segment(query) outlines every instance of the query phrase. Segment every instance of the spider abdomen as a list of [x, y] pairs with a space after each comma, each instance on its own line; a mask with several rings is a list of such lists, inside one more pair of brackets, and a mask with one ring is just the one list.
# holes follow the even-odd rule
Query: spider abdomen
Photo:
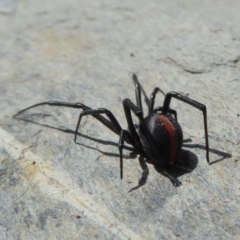
[[158, 147], [156, 150], [161, 159], [157, 159], [155, 152], [151, 147], [145, 136], [140, 133], [140, 138], [145, 152], [148, 156], [154, 160], [162, 161], [172, 163], [177, 159], [180, 150], [182, 146], [183, 136], [181, 127], [177, 121], [169, 115], [160, 114], [156, 113], [150, 117], [146, 117], [145, 121], [150, 132], [156, 142]]

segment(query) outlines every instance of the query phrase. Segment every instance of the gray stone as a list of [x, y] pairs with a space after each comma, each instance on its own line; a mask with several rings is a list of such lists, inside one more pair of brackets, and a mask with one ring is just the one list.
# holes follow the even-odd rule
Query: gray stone
[[18, 0], [0, 0], [0, 14], [13, 14], [15, 9], [16, 9], [17, 1]]
[[[240, 233], [240, 164], [239, 146], [240, 142], [240, 92], [240, 28], [239, 1], [233, 0], [231, 4], [224, 1], [131, 1], [127, 2], [107, 1], [72, 1], [59, 1], [0, 1], [0, 109], [1, 113], [0, 120], [0, 239], [204, 239], [240, 239]], [[131, 157], [129, 151], [124, 150], [124, 179], [119, 178], [119, 159], [117, 145], [119, 138], [91, 117], [84, 118], [80, 130], [85, 137], [78, 136], [78, 144], [74, 144], [74, 131], [80, 111], [73, 109], [45, 106], [29, 110], [21, 116], [30, 121], [13, 120], [12, 116], [22, 109], [36, 103], [49, 100], [59, 100], [69, 102], [81, 102], [93, 108], [106, 108], [112, 111], [123, 128], [127, 127], [121, 100], [129, 98], [135, 102], [135, 93], [131, 76], [135, 72], [148, 96], [156, 85], [166, 91], [176, 91], [205, 104], [208, 110], [209, 139], [211, 151], [210, 159], [214, 164], [208, 165], [206, 161], [202, 115], [199, 111], [175, 100], [170, 106], [178, 111], [179, 121], [183, 129], [185, 139], [192, 139], [185, 145], [186, 153], [196, 158], [197, 166], [192, 172], [179, 176], [182, 186], [176, 188], [149, 163], [150, 173], [145, 185], [133, 191], [128, 191], [137, 186], [142, 173], [137, 157]], [[163, 96], [157, 95], [156, 105], [162, 105]]]

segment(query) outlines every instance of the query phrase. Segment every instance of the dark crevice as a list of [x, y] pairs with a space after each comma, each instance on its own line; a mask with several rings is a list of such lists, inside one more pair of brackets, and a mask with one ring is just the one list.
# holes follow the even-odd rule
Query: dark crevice
[[240, 63], [240, 55], [235, 58], [235, 59], [220, 63], [221, 62], [215, 63], [210, 63], [209, 65], [212, 69], [191, 69], [178, 62], [174, 59], [170, 57], [168, 57], [164, 59], [163, 60], [168, 63], [173, 63], [179, 67], [186, 72], [192, 74], [202, 74], [207, 73], [212, 71], [213, 68], [223, 66], [236, 67], [236, 65], [239, 61]]
[[202, 70], [196, 70], [186, 69], [185, 67], [181, 66], [182, 69], [187, 72], [193, 74], [202, 74], [207, 72], [208, 71]]
[[240, 54], [235, 60], [229, 61], [235, 64], [237, 64], [240, 60]]
[[168, 63], [173, 63], [178, 66], [183, 70], [191, 74], [201, 74], [209, 72], [209, 70], [203, 69], [190, 69], [179, 63], [174, 59], [170, 57], [168, 57], [163, 60]]

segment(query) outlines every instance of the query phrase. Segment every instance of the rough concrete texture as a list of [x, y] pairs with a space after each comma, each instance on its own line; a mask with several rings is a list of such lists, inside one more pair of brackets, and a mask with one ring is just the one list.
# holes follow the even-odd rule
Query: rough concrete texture
[[[240, 239], [240, 233], [240, 127], [240, 92], [240, 1], [172, 1], [114, 1], [110, 0], [62, 1], [0, 0], [0, 150], [0, 239], [204, 239]], [[185, 139], [192, 139], [183, 147], [197, 160], [197, 165], [190, 173], [179, 176], [182, 185], [177, 188], [149, 163], [150, 173], [145, 185], [133, 191], [128, 191], [137, 185], [142, 173], [137, 157], [131, 157], [129, 151], [124, 150], [124, 179], [120, 180], [119, 175], [118, 136], [90, 117], [84, 118], [80, 130], [82, 136], [78, 135], [78, 144], [74, 144], [73, 134], [80, 111], [76, 109], [44, 106], [30, 110], [21, 115], [30, 122], [11, 118], [15, 113], [32, 104], [48, 100], [60, 100], [68, 102], [81, 102], [93, 108], [105, 107], [113, 112], [123, 128], [127, 128], [121, 101], [127, 97], [135, 101], [134, 87], [131, 77], [133, 71], [137, 74], [142, 85], [148, 95], [156, 85], [166, 92], [174, 90], [205, 104], [208, 110], [209, 138], [211, 151], [209, 160], [215, 164], [207, 165], [204, 147], [204, 132], [201, 112], [174, 99], [170, 107], [177, 110]], [[162, 105], [163, 97], [159, 94], [156, 100], [156, 105]]]

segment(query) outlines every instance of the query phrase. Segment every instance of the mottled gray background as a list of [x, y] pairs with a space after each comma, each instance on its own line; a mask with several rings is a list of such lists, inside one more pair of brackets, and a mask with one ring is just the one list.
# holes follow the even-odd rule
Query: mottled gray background
[[[240, 239], [240, 156], [239, 152], [240, 140], [240, 92], [240, 4], [238, 0], [225, 1], [151, 0], [114, 1], [110, 0], [64, 1], [0, 0], [0, 197], [0, 239], [179, 239]], [[82, 122], [81, 133], [94, 139], [78, 136], [79, 145], [73, 143], [73, 133], [80, 110], [45, 106], [30, 110], [21, 116], [38, 124], [11, 119], [15, 113], [32, 104], [47, 100], [61, 100], [71, 102], [81, 102], [93, 108], [105, 107], [111, 110], [125, 129], [126, 123], [121, 101], [127, 97], [134, 100], [134, 88], [131, 76], [135, 72], [148, 95], [156, 85], [166, 92], [175, 90], [207, 105], [208, 111], [209, 137], [211, 150], [210, 161], [216, 163], [208, 166], [204, 149], [204, 134], [201, 112], [173, 99], [171, 107], [178, 110], [180, 123], [183, 129], [185, 139], [191, 139], [186, 148], [199, 162], [192, 172], [178, 177], [183, 184], [177, 188], [151, 165], [148, 181], [143, 187], [129, 193], [130, 189], [137, 185], [142, 173], [137, 157], [129, 158], [129, 152], [125, 151], [123, 181], [119, 177], [119, 161], [117, 143], [119, 138], [94, 119], [87, 117]], [[156, 103], [161, 106], [164, 97], [159, 94]], [[100, 139], [110, 141], [101, 144]]]

